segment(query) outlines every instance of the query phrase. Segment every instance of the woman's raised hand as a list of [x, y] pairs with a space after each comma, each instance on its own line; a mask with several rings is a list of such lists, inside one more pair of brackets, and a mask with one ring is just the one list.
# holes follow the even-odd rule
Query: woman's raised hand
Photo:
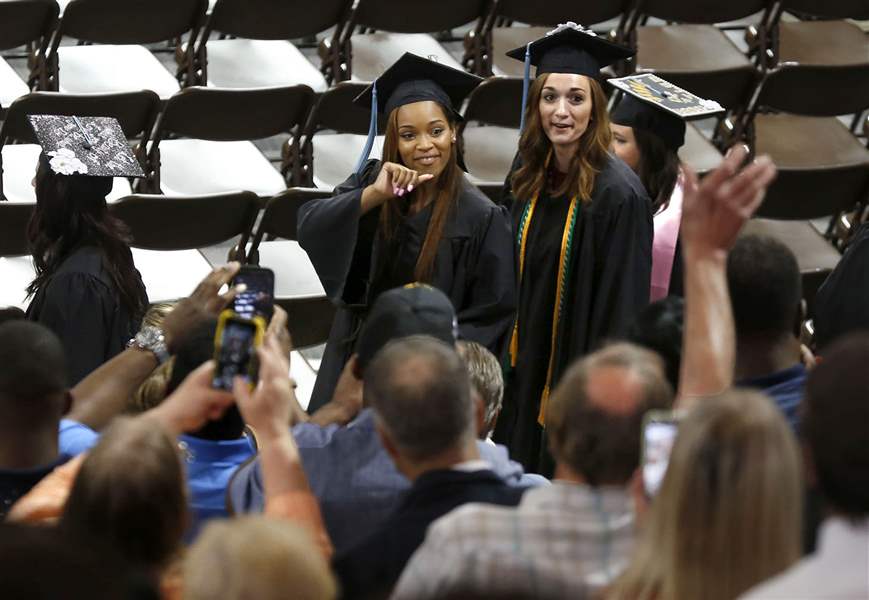
[[418, 172], [396, 163], [384, 162], [375, 182], [368, 186], [363, 193], [363, 212], [380, 205], [392, 197], [400, 197], [411, 192], [419, 186], [433, 179], [435, 175]]

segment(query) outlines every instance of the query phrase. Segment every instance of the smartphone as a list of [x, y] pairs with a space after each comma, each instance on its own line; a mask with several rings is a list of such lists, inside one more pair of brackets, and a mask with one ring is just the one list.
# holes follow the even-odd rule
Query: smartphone
[[214, 348], [214, 357], [216, 365], [212, 384], [213, 388], [231, 391], [235, 376], [242, 376], [252, 388], [256, 384], [258, 369], [256, 350], [261, 344], [265, 333], [266, 325], [263, 317], [255, 316], [250, 319], [244, 318], [229, 310], [224, 310], [220, 315], [215, 335]]
[[274, 274], [271, 269], [252, 266], [243, 266], [233, 280], [232, 285], [245, 284], [247, 289], [235, 297], [233, 307], [234, 312], [241, 317], [250, 319], [257, 315], [269, 322], [273, 314], [274, 300]]
[[667, 468], [671, 451], [677, 435], [680, 416], [678, 412], [653, 410], [647, 412], [644, 417], [642, 431], [642, 472], [643, 486], [646, 494], [649, 498], [653, 498], [659, 490], [664, 478]]

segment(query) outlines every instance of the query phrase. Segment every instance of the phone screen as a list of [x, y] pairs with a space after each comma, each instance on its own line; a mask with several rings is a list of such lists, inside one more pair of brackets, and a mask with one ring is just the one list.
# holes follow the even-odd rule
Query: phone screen
[[678, 432], [678, 423], [675, 419], [665, 420], [648, 419], [645, 423], [643, 429], [643, 460], [642, 473], [644, 489], [650, 498], [656, 495], [663, 481], [667, 468], [671, 451]]
[[257, 328], [255, 323], [236, 319], [229, 319], [225, 323], [216, 353], [216, 365], [213, 383], [214, 388], [231, 391], [234, 377], [241, 376], [250, 383], [255, 383], [250, 374], [250, 362], [255, 356], [255, 344]]
[[244, 283], [247, 287], [245, 291], [235, 296], [233, 308], [234, 312], [244, 318], [251, 318], [255, 316], [262, 316], [268, 323], [273, 313], [274, 291], [274, 273], [270, 269], [255, 267], [243, 267], [234, 278], [233, 285]]

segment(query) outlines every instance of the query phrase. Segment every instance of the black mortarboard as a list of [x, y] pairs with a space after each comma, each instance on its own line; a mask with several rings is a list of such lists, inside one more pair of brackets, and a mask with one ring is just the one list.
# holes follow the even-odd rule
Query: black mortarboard
[[368, 140], [356, 170], [359, 171], [368, 158], [374, 138], [377, 134], [377, 113], [388, 115], [397, 108], [406, 104], [429, 100], [438, 102], [450, 110], [457, 121], [462, 119], [458, 111], [467, 95], [482, 82], [481, 78], [405, 51], [403, 56], [394, 63], [361, 94], [353, 102], [359, 105], [371, 107], [371, 121]]
[[616, 124], [646, 130], [658, 136], [666, 145], [674, 150], [678, 150], [684, 143], [686, 126], [684, 121], [706, 117], [723, 112], [724, 108], [715, 101], [703, 99], [651, 73], [647, 73], [616, 79], [610, 79], [608, 82], [626, 94], [612, 112], [609, 119]]
[[458, 329], [455, 311], [449, 298], [441, 290], [425, 284], [411, 284], [386, 291], [376, 299], [368, 316], [360, 331], [357, 348], [359, 367], [364, 369], [382, 347], [393, 340], [416, 335], [427, 335], [438, 339], [452, 346], [456, 343]]
[[29, 115], [28, 119], [51, 169], [56, 173], [62, 175], [78, 175], [112, 177], [144, 177], [145, 174], [129, 146], [125, 135], [118, 121], [111, 117], [83, 117], [52, 115]]
[[507, 56], [525, 63], [522, 106], [522, 116], [520, 129], [524, 129], [524, 115], [530, 76], [530, 66], [537, 66], [537, 75], [544, 73], [572, 73], [595, 78], [599, 77], [601, 69], [613, 63], [633, 56], [636, 52], [628, 47], [611, 42], [576, 23], [568, 22], [559, 26], [542, 37], [523, 46], [507, 52]]

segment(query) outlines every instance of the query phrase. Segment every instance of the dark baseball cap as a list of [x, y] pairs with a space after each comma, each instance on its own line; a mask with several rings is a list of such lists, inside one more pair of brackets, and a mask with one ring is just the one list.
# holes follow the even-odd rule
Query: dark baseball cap
[[423, 284], [411, 284], [387, 291], [377, 298], [360, 332], [357, 344], [358, 364], [362, 370], [372, 360], [379, 350], [393, 340], [416, 335], [425, 335], [433, 337], [451, 345], [455, 344], [457, 337], [457, 321], [454, 309], [450, 300], [443, 292], [431, 286]]

